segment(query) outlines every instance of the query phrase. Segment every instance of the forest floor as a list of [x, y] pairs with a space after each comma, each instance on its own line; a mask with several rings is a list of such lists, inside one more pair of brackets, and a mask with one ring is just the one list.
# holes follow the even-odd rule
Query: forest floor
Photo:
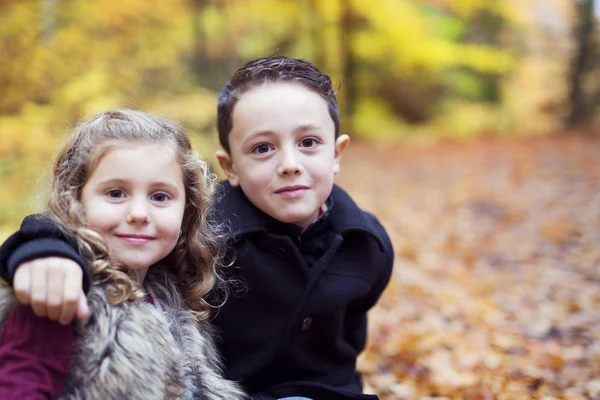
[[390, 234], [396, 253], [394, 275], [385, 293], [370, 314], [369, 345], [359, 360], [359, 368], [364, 374], [366, 391], [378, 393], [382, 399], [455, 399], [476, 400], [499, 399], [513, 400], [528, 399], [600, 399], [600, 137], [581, 135], [533, 139], [483, 140], [465, 144], [444, 143], [426, 147], [387, 146], [352, 143], [344, 156], [338, 183], [351, 193], [360, 206], [376, 214]]

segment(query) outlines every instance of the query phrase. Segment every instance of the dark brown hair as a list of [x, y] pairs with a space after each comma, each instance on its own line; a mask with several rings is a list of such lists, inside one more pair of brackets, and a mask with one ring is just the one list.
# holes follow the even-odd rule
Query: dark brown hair
[[249, 62], [236, 72], [231, 79], [223, 88], [218, 98], [217, 115], [217, 125], [220, 143], [225, 151], [230, 152], [228, 138], [233, 126], [232, 116], [234, 108], [241, 95], [252, 88], [265, 83], [283, 81], [296, 82], [319, 94], [327, 103], [329, 112], [335, 126], [335, 138], [339, 135], [340, 120], [336, 96], [330, 77], [322, 72], [315, 66], [306, 60], [278, 56], [262, 58]]

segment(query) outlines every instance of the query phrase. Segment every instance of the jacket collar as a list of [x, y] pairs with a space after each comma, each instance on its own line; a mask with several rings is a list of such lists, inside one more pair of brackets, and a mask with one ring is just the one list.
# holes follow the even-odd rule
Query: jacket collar
[[[293, 232], [300, 236], [301, 228], [294, 225], [280, 222], [264, 213], [253, 205], [244, 194], [240, 187], [234, 187], [227, 181], [223, 181], [219, 185], [216, 195], [215, 213], [218, 221], [228, 221], [228, 225], [233, 236], [240, 237], [253, 232], [279, 232], [284, 231]], [[374, 237], [383, 252], [385, 248], [384, 242], [373, 218], [368, 218], [368, 214], [361, 210], [346, 192], [338, 186], [334, 185], [328, 202], [330, 207], [325, 217], [332, 231], [343, 235], [350, 232], [360, 232], [368, 234]]]

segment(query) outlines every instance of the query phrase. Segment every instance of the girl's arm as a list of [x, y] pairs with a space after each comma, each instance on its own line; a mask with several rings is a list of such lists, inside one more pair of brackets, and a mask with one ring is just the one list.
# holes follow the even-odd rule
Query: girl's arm
[[20, 229], [6, 240], [0, 247], [0, 283], [4, 281], [14, 287], [15, 293], [21, 304], [32, 306], [36, 315], [59, 321], [64, 324], [69, 323], [76, 314], [78, 319], [86, 318], [88, 311], [85, 295], [91, 283], [90, 273], [82, 256], [78, 252], [73, 235], [41, 213], [25, 217]]
[[19, 230], [8, 238], [0, 247], [0, 278], [12, 285], [15, 272], [18, 266], [27, 261], [51, 256], [69, 259], [75, 261], [83, 270], [83, 290], [87, 292], [91, 282], [89, 271], [83, 257], [78, 252], [72, 235], [64, 230], [54, 222], [50, 220], [42, 214], [29, 215], [24, 219]]
[[75, 353], [75, 324], [62, 325], [57, 322], [36, 316], [30, 307], [22, 306], [17, 306], [8, 316], [4, 323], [0, 332], [0, 399], [57, 399], [62, 391], [68, 376], [71, 362]]

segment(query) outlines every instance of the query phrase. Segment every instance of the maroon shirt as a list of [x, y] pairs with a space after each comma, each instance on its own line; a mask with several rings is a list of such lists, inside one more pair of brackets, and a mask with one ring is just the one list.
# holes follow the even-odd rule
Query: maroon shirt
[[56, 399], [62, 391], [70, 371], [70, 364], [74, 356], [75, 344], [75, 323], [64, 326], [55, 321], [44, 318], [37, 317], [29, 306], [18, 306], [9, 315], [0, 332], [0, 399], [17, 399], [21, 400], [38, 399]]
[[[70, 366], [75, 354], [75, 323], [64, 326], [55, 321], [44, 318], [37, 317], [29, 306], [18, 305], [9, 315], [0, 332], [0, 399], [17, 399], [21, 400], [40, 399], [57, 399], [62, 392], [70, 371]], [[154, 299], [148, 295], [144, 301], [154, 305]]]

